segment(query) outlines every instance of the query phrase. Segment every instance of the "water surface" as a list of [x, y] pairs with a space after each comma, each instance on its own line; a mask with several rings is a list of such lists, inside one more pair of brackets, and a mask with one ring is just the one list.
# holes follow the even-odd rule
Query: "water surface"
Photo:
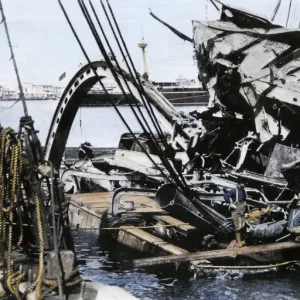
[[[68, 141], [66, 146], [73, 147], [78, 147], [83, 141], [88, 141], [95, 147], [117, 147], [121, 134], [128, 132], [128, 131], [115, 111], [113, 107], [81, 107], [78, 111], [71, 128]], [[27, 101], [28, 111], [35, 122], [35, 128], [40, 131], [39, 136], [42, 146], [45, 143], [49, 129], [58, 101], [52, 100], [39, 100], [35, 101]], [[15, 102], [9, 101], [0, 101], [0, 123], [5, 127], [9, 126], [17, 130], [20, 118], [23, 114], [23, 108], [21, 103], [19, 102], [11, 108], [8, 108]], [[141, 131], [141, 129], [130, 108], [131, 107], [118, 107], [133, 131]], [[194, 110], [199, 107], [194, 106], [189, 106], [187, 107], [178, 107], [179, 110], [188, 112]], [[145, 115], [146, 119], [150, 122], [146, 114]], [[203, 107], [198, 108], [203, 110]]]
[[[109, 252], [102, 249], [97, 243], [97, 239], [86, 231], [74, 232], [74, 239], [77, 253], [81, 264], [80, 269], [82, 273], [93, 280], [111, 285], [116, 285], [125, 289], [134, 295], [139, 299], [152, 300], [183, 300], [187, 299], [194, 300], [202, 299], [213, 300], [241, 299], [258, 300], [293, 300], [300, 299], [300, 272], [291, 272], [283, 274], [275, 274], [245, 279], [241, 278], [232, 279], [227, 277], [222, 277], [207, 279], [202, 279], [184, 278], [175, 272], [166, 272], [161, 269], [156, 271], [144, 269], [126, 270], [122, 270], [117, 260], [118, 256], [113, 258]], [[123, 254], [118, 253], [119, 257]]]
[[[300, 273], [292, 273], [281, 275], [265, 277], [264, 279], [232, 279], [221, 277], [214, 279], [194, 279], [183, 278], [174, 272], [170, 274], [159, 270], [155, 272], [147, 270], [122, 270], [117, 262], [113, 260], [107, 251], [103, 251], [97, 244], [95, 236], [91, 236], [84, 232], [75, 232], [75, 241], [78, 258], [81, 262], [81, 272], [95, 281], [123, 287], [140, 299], [152, 300], [187, 299], [195, 300], [200, 299], [227, 300], [242, 299], [273, 300], [281, 299], [285, 300], [300, 299]], [[76, 147], [85, 140], [90, 141], [94, 147], [116, 147], [121, 134], [127, 131], [112, 107], [100, 107], [98, 108], [81, 108], [78, 112], [72, 127], [67, 145]], [[40, 130], [39, 137], [43, 145], [58, 101], [27, 101], [29, 113], [34, 119], [36, 129]], [[0, 101], [0, 121], [3, 126], [17, 129], [19, 120], [23, 113], [21, 103], [17, 103], [13, 108], [7, 108], [14, 103]], [[120, 107], [122, 112], [134, 131], [139, 131], [140, 129], [129, 107]], [[179, 109], [185, 111], [193, 111], [196, 107], [180, 107]]]

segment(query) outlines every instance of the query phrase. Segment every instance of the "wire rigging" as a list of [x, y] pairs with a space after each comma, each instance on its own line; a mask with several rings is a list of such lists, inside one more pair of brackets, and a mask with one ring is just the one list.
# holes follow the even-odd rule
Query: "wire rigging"
[[[178, 180], [178, 175], [169, 161], [162, 151], [162, 150], [146, 120], [139, 106], [137, 106], [138, 109], [151, 134], [148, 133], [142, 124], [141, 120], [138, 117], [132, 106], [130, 105], [131, 108], [138, 121], [149, 139], [156, 148], [159, 157], [177, 185], [183, 188], [185, 187], [179, 179]], [[126, 59], [126, 57], [114, 30], [104, 6], [104, 11], [113, 33], [117, 43], [121, 51], [123, 57], [131, 76], [131, 79], [134, 80], [134, 76]], [[100, 47], [103, 56], [108, 57], [107, 53], [104, 53], [105, 51], [102, 43], [92, 23], [88, 24], [93, 32], [94, 36], [98, 43], [101, 43], [102, 47]], [[102, 27], [99, 19], [95, 11], [91, 1], [89, 1], [91, 5], [92, 10], [94, 11], [95, 17], [99, 24], [103, 35], [105, 38], [106, 42], [109, 47], [112, 54], [114, 53], [112, 47], [111, 49], [110, 44]], [[122, 86], [111, 62], [112, 61], [107, 61], [108, 64], [114, 76], [116, 81], [121, 89], [125, 97], [127, 96]], [[78, 0], [84, 10], [87, 18], [87, 21], [92, 21], [86, 8], [83, 0]], [[143, 103], [147, 111], [147, 104], [151, 107], [148, 102], [144, 100], [143, 95], [139, 88], [138, 91]], [[124, 74], [122, 73], [123, 79], [132, 97], [134, 97], [129, 86]], [[164, 142], [166, 149], [168, 146], [162, 133], [159, 138]], [[117, 59], [115, 59], [118, 68], [120, 68]], [[148, 114], [153, 121], [151, 114], [148, 109]], [[138, 84], [135, 81], [135, 85], [138, 89]], [[128, 58], [130, 55], [128, 51]], [[120, 36], [122, 34], [119, 32]], [[155, 127], [154, 120], [153, 122]]]
[[[161, 129], [156, 119], [156, 123], [155, 121], [155, 115], [152, 109], [152, 112], [151, 110], [151, 106], [148, 101], [146, 101], [145, 100], [143, 96], [144, 93], [142, 84], [136, 71], [132, 60], [124, 40], [114, 17], [111, 7], [109, 6], [109, 9], [113, 17], [113, 18], [115, 25], [120, 37], [127, 55], [126, 56], [124, 52], [117, 37], [117, 36], [112, 24], [102, 0], [101, 0], [101, 4], [104, 12], [108, 21], [113, 34], [120, 50], [130, 74], [133, 81], [138, 90], [144, 106], [150, 117], [160, 138], [163, 142], [166, 147], [166, 143]], [[133, 73], [132, 71], [130, 66], [127, 60], [127, 58], [128, 58], [133, 69]], [[134, 71], [135, 75], [135, 77], [133, 74]], [[147, 99], [145, 95], [146, 100], [148, 100]], [[108, 1], [106, 2], [109, 4]], [[135, 79], [136, 77], [137, 81]]]
[[17, 99], [14, 103], [7, 107], [1, 106], [0, 107], [2, 109], [10, 109], [16, 105], [21, 99], [20, 97], [19, 99]]
[[291, 6], [292, 4], [292, 0], [290, 0], [290, 2], [288, 12], [286, 23], [286, 28], [288, 25], [290, 14]]
[[292, 10], [290, 17], [289, 25], [292, 29], [293, 28], [295, 21], [295, 6], [293, 6], [291, 10]]
[[[99, 27], [108, 47], [109, 47], [110, 52], [116, 63], [117, 68], [121, 69], [115, 54], [109, 42], [105, 33], [98, 17], [96, 13], [93, 5], [91, 1], [89, 1], [93, 12], [96, 19]], [[137, 119], [142, 128], [147, 135], [147, 131], [144, 126], [144, 125], [136, 114], [134, 110], [133, 106], [131, 103], [131, 99], [129, 99], [123, 87], [119, 81], [118, 75], [117, 77], [116, 75], [116, 80], [121, 89], [122, 92], [127, 99], [130, 107]], [[154, 141], [154, 136], [151, 129], [142, 112], [140, 107], [136, 104], [136, 106], [139, 112], [149, 131], [151, 136], [148, 136], [153, 143]], [[124, 82], [131, 96], [134, 97], [130, 87], [126, 79], [124, 74], [122, 73], [121, 75]], [[127, 62], [125, 60], [125, 59], [123, 61]]]
[[273, 22], [277, 14], [281, 4], [281, 0], [279, 0], [274, 10], [273, 14], [271, 18], [272, 23]]
[[[123, 86], [120, 81], [113, 65], [108, 57], [108, 55], [105, 50], [103, 43], [102, 43], [98, 34], [92, 22], [91, 18], [83, 1], [79, 0], [78, 2], [83, 13], [94, 36], [102, 54], [104, 57], [117, 83], [122, 91], [122, 92], [126, 99], [128, 97], [124, 90]], [[144, 126], [130, 102], [129, 103], [131, 109], [138, 121], [144, 131], [150, 139], [151, 141], [151, 135], [150, 137]], [[174, 176], [173, 171], [167, 164], [167, 170], [168, 170], [170, 174]], [[127, 87], [132, 96], [133, 96], [127, 82], [125, 77], [124, 76], [124, 80], [127, 85]], [[160, 156], [161, 160], [164, 161], [164, 158]], [[174, 181], [178, 181], [176, 177], [172, 178], [176, 180]], [[180, 182], [176, 182], [179, 184], [180, 186]], [[141, 110], [140, 113], [142, 114]], [[140, 107], [137, 108], [140, 109]]]
[[116, 105], [115, 104], [103, 83], [101, 79], [95, 70], [93, 65], [85, 49], [82, 44], [81, 40], [80, 40], [74, 27], [61, 1], [62, 0], [58, 0], [60, 7], [75, 38], [79, 45], [81, 50], [85, 57], [90, 67], [92, 68], [93, 72], [97, 79], [99, 83], [112, 105], [126, 127], [127, 129], [133, 137], [134, 139], [144, 152], [149, 159], [156, 167], [162, 175], [167, 181], [171, 182], [171, 181], [162, 169], [157, 164], [147, 152], [136, 136], [133, 132]]
[[[126, 99], [128, 97], [124, 90], [123, 86], [120, 81], [118, 75], [115, 70], [115, 68], [110, 59], [99, 36], [88, 11], [83, 0], [78, 0], [78, 2], [85, 18], [89, 26], [100, 49], [101, 53], [105, 59], [116, 81], [123, 93]], [[146, 134], [150, 141], [156, 146], [158, 153], [159, 157], [177, 185], [184, 189], [184, 184], [178, 179], [178, 175], [168, 160], [164, 155], [158, 143], [141, 110], [139, 106], [137, 107], [150, 133], [150, 135], [147, 131], [141, 120], [139, 118], [132, 105], [130, 104], [132, 110], [140, 125]], [[94, 14], [100, 28], [112, 55], [115, 57], [113, 50], [110, 46], [110, 44], [101, 25], [100, 21], [95, 11], [91, 1], [89, 1]], [[107, 18], [111, 27], [119, 47], [132, 77], [133, 81], [134, 79], [133, 75], [117, 37], [107, 13], [106, 14]], [[134, 97], [126, 79], [124, 74], [122, 72], [121, 75], [132, 97]], [[147, 103], [144, 99], [140, 89], [138, 89], [139, 93], [144, 105], [147, 110]], [[164, 138], [161, 133], [160, 138], [164, 143]], [[116, 58], [114, 58], [119, 69], [120, 67]], [[153, 119], [148, 109], [148, 112], [152, 121]], [[162, 129], [157, 128], [158, 132]], [[166, 141], [164, 146], [167, 147]], [[128, 56], [131, 60], [129, 52]], [[135, 87], [137, 84], [135, 82]], [[105, 13], [106, 11], [104, 7]]]
[[[103, 3], [102, 2], [103, 9], [112, 30], [114, 36], [119, 47], [127, 67], [129, 71], [134, 84], [137, 88], [140, 96], [142, 100], [144, 106], [156, 130], [161, 141], [163, 142], [165, 149], [168, 149], [168, 145], [165, 139], [156, 117], [149, 102], [147, 101], [147, 97], [144, 90], [141, 82], [136, 82], [135, 79], [136, 77], [139, 81], [139, 77], [136, 71], [130, 55], [118, 26], [115, 19], [114, 19], [116, 27], [120, 36], [127, 55], [123, 51], [114, 29], [112, 25]], [[182, 186], [181, 182], [178, 181], [178, 176], [172, 165], [170, 163], [168, 159], [164, 154], [158, 142], [154, 142], [158, 152], [158, 155], [173, 178], [179, 186]], [[136, 76], [135, 78], [127, 60], [127, 56], [128, 57], [134, 70]], [[150, 127], [148, 125], [148, 128], [152, 135], [155, 141], [156, 139], [154, 135], [153, 135]], [[182, 175], [182, 177], [184, 185], [186, 184]], [[176, 163], [171, 159], [174, 165]], [[112, 9], [110, 14], [113, 14]], [[106, 33], [102, 32], [104, 35]]]
[[[111, 6], [108, 0], [106, 0], [108, 7], [114, 22], [117, 30], [120, 37], [129, 60], [136, 77], [132, 76], [133, 79], [137, 79], [138, 83], [139, 84], [135, 86], [139, 89], [140, 86], [140, 88], [142, 93], [145, 97], [147, 100], [147, 96], [145, 92], [144, 88], [138, 75], [138, 73], [135, 67], [125, 41], [121, 32], [113, 11]], [[164, 144], [164, 145], [167, 150], [169, 146], [165, 140], [157, 118], [149, 101], [145, 101], [148, 105], [145, 106], [148, 113], [160, 137], [160, 138]], [[179, 186], [183, 186], [184, 189], [188, 188], [187, 187], [186, 181], [181, 172], [181, 170], [177, 170], [179, 176], [182, 182]], [[176, 172], [172, 166], [170, 166], [171, 168], [172, 173], [171, 174], [175, 172], [175, 177], [178, 177], [176, 173]], [[100, 0], [101, 3], [105, 13], [105, 11], [106, 11], [102, 0]], [[175, 166], [175, 161], [171, 158], [172, 161]], [[170, 165], [168, 160], [166, 160], [166, 163]]]

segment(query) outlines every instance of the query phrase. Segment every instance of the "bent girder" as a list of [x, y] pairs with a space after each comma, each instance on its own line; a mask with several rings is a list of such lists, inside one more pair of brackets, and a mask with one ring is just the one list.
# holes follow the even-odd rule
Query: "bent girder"
[[[60, 99], [52, 120], [48, 134], [45, 147], [45, 161], [51, 161], [55, 169], [59, 168], [70, 131], [71, 128], [82, 99], [88, 92], [98, 81], [98, 75], [101, 80], [105, 78], [109, 78], [114, 81], [114, 78], [105, 61], [96, 61], [92, 63], [92, 67], [88, 64], [81, 68], [70, 81], [63, 93]], [[149, 83], [142, 83], [145, 91], [157, 117], [164, 130], [169, 133], [172, 133], [174, 123], [180, 123], [180, 116], [173, 106], [163, 95], [158, 92], [154, 86]], [[141, 103], [143, 103], [138, 90], [130, 80], [126, 80], [134, 97]], [[116, 69], [119, 78], [125, 91], [128, 92], [120, 72], [126, 72]]]

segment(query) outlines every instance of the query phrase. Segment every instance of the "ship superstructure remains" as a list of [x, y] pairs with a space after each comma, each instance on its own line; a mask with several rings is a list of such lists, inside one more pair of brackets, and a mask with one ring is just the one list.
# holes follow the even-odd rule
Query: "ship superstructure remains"
[[[265, 249], [296, 249], [295, 243], [280, 245], [278, 241], [293, 241], [293, 237], [286, 232], [287, 218], [290, 206], [298, 197], [299, 183], [298, 179], [300, 151], [297, 131], [299, 118], [297, 82], [298, 62], [297, 30], [290, 30], [274, 25], [266, 19], [221, 3], [220, 20], [211, 22], [194, 22], [194, 35], [192, 39], [171, 28], [179, 36], [193, 43], [195, 48], [201, 81], [210, 94], [210, 104], [205, 112], [180, 113], [159, 91], [156, 86], [138, 74], [131, 58], [109, 1], [101, 2], [103, 10], [127, 67], [127, 72], [120, 67], [117, 59], [112, 60], [108, 53], [115, 57], [108, 33], [104, 31], [92, 3], [88, 7], [83, 0], [79, 0], [79, 5], [105, 61], [92, 62], [63, 5], [59, 2], [68, 23], [88, 63], [77, 72], [64, 91], [52, 121], [45, 149], [45, 159], [53, 162], [54, 167], [59, 171], [67, 138], [79, 105], [78, 99], [96, 83], [100, 84], [109, 99], [109, 94], [101, 80], [114, 79], [124, 97], [136, 100], [129, 106], [141, 128], [141, 133], [132, 132], [130, 125], [112, 100], [112, 105], [128, 130], [122, 137], [113, 157], [83, 157], [80, 162], [62, 172], [62, 179], [70, 189], [74, 185], [79, 193], [82, 186], [77, 182], [86, 182], [85, 187], [97, 187], [106, 191], [116, 191], [101, 225], [100, 232], [120, 230], [106, 235], [133, 247], [129, 238], [134, 232], [124, 234], [123, 224], [135, 226], [133, 230], [168, 225], [151, 213], [138, 215], [120, 208], [120, 197], [125, 194], [146, 196], [155, 201], [165, 213], [195, 228], [196, 236], [183, 237], [186, 244], [191, 243], [193, 249], [204, 251], [213, 248], [230, 247], [235, 231], [224, 196], [228, 191], [237, 187], [237, 182], [245, 182], [245, 202], [249, 209], [246, 230], [248, 246], [263, 244], [268, 246], [249, 249], [260, 253]], [[179, 243], [183, 240], [179, 225], [174, 229], [161, 231], [152, 229], [152, 233], [164, 241]], [[144, 113], [136, 103], [142, 103], [146, 109]], [[285, 263], [284, 259], [276, 257], [276, 262]], [[261, 264], [263, 260], [255, 258], [255, 263]]]

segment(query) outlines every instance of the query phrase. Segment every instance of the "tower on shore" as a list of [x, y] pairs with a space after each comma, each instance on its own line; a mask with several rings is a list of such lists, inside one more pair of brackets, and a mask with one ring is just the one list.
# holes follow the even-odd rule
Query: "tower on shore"
[[147, 46], [147, 42], [146, 44], [143, 37], [142, 42], [138, 44], [138, 47], [142, 49], [143, 55], [144, 71], [143, 77], [146, 81], [147, 80], [149, 79], [148, 70], [146, 54], [146, 51], [145, 50]]

